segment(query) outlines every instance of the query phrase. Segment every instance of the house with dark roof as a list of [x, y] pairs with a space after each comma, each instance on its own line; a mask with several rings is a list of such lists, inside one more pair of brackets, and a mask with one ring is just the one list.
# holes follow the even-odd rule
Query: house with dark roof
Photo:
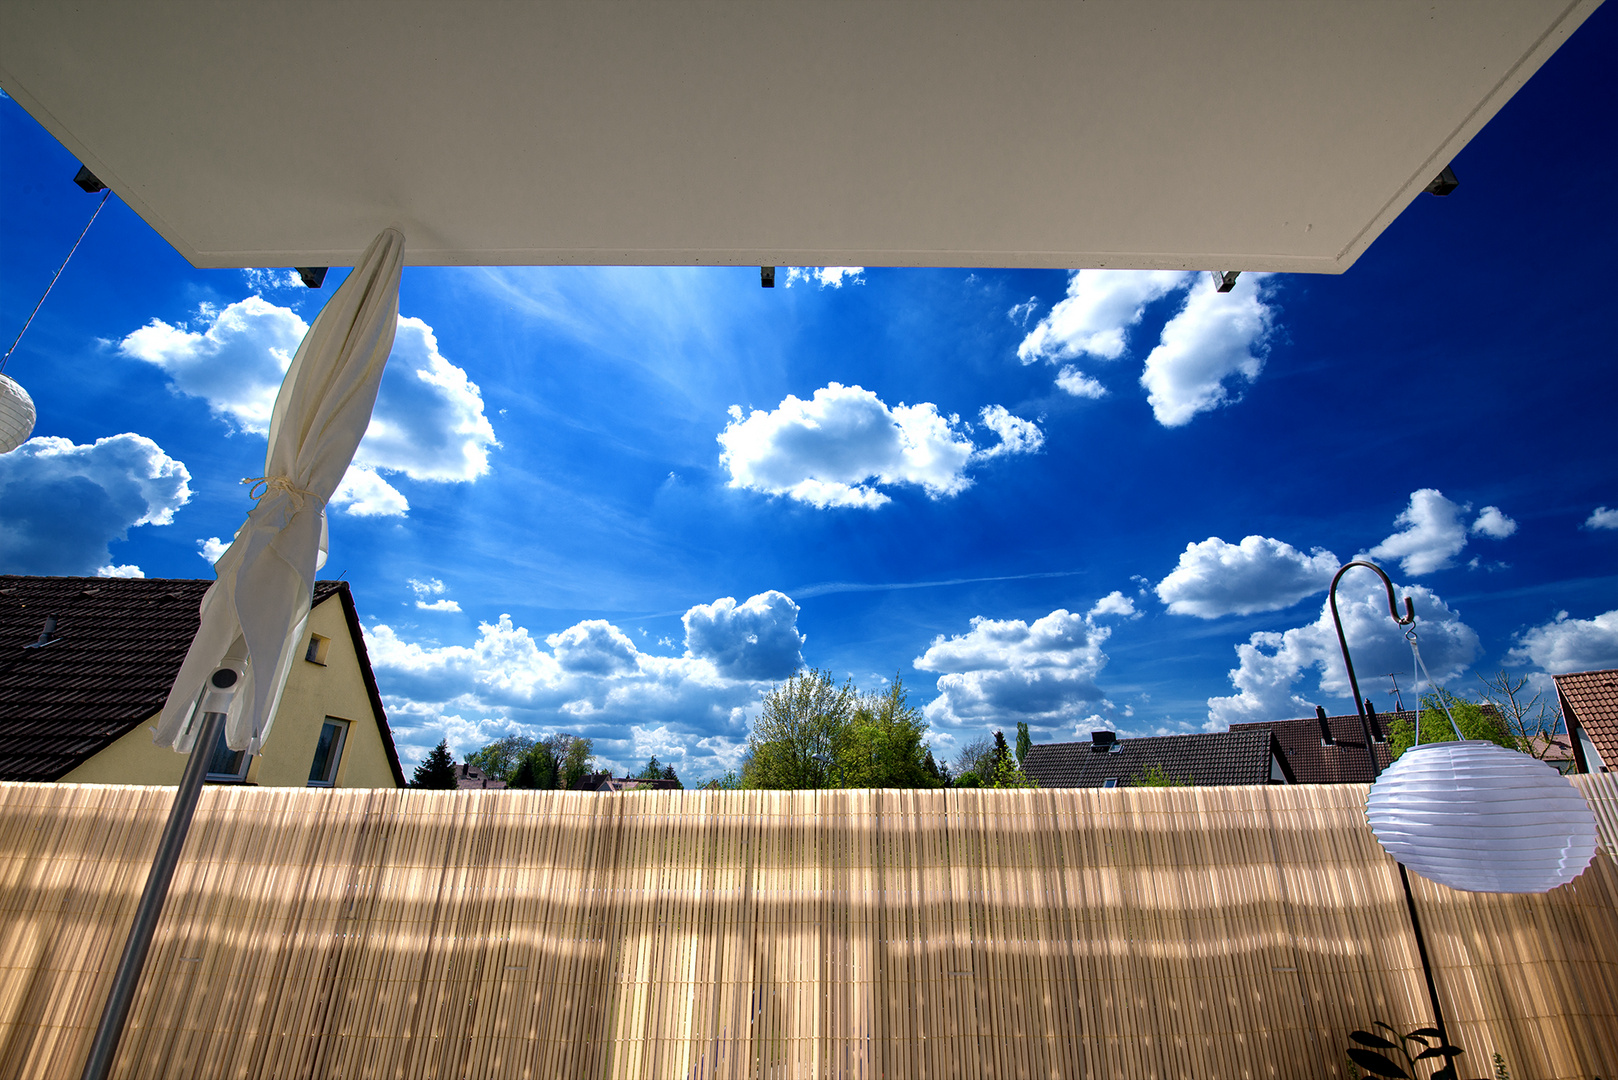
[[506, 782], [490, 776], [477, 766], [466, 763], [459, 763], [454, 766], [457, 788], [465, 790], [496, 790], [508, 788]]
[[1618, 772], [1618, 669], [1554, 675], [1559, 700], [1572, 746], [1578, 773]]
[[1104, 788], [1136, 786], [1155, 766], [1169, 779], [1199, 786], [1290, 784], [1296, 781], [1278, 743], [1271, 732], [1253, 730], [1119, 739], [1112, 731], [1095, 731], [1090, 742], [1034, 744], [1022, 762], [1023, 773], [1041, 787], [1060, 788], [1087, 787]]
[[[1268, 731], [1274, 734], [1288, 764], [1299, 784], [1350, 783], [1371, 783], [1375, 778], [1366, 746], [1363, 724], [1358, 713], [1327, 717], [1321, 708], [1315, 717], [1231, 724], [1231, 731]], [[1377, 761], [1377, 771], [1386, 768], [1392, 761], [1386, 738], [1392, 724], [1399, 721], [1413, 722], [1418, 714], [1413, 709], [1373, 714], [1371, 745]]]
[[[0, 576], [0, 780], [177, 785], [187, 757], [153, 743], [151, 731], [198, 626], [200, 600], [212, 582], [205, 580]], [[270, 734], [260, 754], [250, 758], [219, 743], [212, 750], [209, 781], [267, 786], [400, 787], [405, 782], [365, 645], [353, 597], [346, 582], [323, 581], [316, 584], [303, 655], [293, 664]]]

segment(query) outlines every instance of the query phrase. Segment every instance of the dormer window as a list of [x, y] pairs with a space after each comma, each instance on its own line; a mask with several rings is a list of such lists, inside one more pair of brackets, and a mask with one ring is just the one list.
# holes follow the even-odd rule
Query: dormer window
[[307, 662], [325, 666], [330, 642], [329, 638], [314, 633], [310, 638], [306, 651], [305, 658]]

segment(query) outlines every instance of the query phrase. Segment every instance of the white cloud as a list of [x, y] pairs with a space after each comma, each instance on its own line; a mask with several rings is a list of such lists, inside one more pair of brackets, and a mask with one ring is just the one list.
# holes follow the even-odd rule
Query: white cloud
[[924, 714], [944, 742], [958, 742], [994, 728], [1006, 729], [1023, 720], [1046, 737], [1077, 721], [1100, 706], [1110, 707], [1094, 680], [1108, 660], [1101, 647], [1113, 631], [1087, 618], [1060, 608], [1030, 624], [1020, 620], [994, 620], [974, 616], [969, 633], [949, 637], [938, 636], [914, 664], [918, 670], [941, 673], [935, 685], [941, 694], [924, 708]]
[[241, 272], [248, 287], [256, 296], [266, 291], [304, 290], [307, 288], [296, 270], [272, 268], [244, 268]]
[[1008, 319], [1021, 327], [1026, 327], [1028, 321], [1040, 304], [1036, 296], [1031, 296], [1027, 301], [1012, 306], [1007, 312]]
[[841, 288], [845, 283], [856, 284], [864, 284], [863, 273], [865, 267], [787, 267], [782, 286], [789, 288], [796, 282], [815, 284], [822, 288]]
[[981, 422], [1000, 437], [1000, 442], [992, 446], [975, 451], [974, 456], [979, 459], [988, 459], [1013, 454], [1037, 452], [1043, 445], [1044, 435], [1035, 422], [1017, 417], [1000, 405], [990, 405], [980, 411]]
[[1133, 599], [1125, 596], [1121, 591], [1115, 590], [1096, 602], [1087, 614], [1092, 619], [1100, 616], [1113, 615], [1136, 618], [1140, 617], [1140, 613], [1136, 610]]
[[1027, 335], [1017, 351], [1024, 365], [1038, 360], [1055, 361], [1076, 359], [1086, 355], [1115, 360], [1125, 352], [1128, 330], [1140, 322], [1149, 303], [1185, 286], [1192, 276], [1186, 272], [1082, 269], [1071, 273], [1067, 294]]
[[132, 564], [116, 565], [110, 564], [96, 568], [95, 577], [110, 578], [144, 579], [145, 575], [142, 569], [137, 565]]
[[[1210, 728], [1221, 729], [1229, 723], [1310, 716], [1316, 703], [1298, 692], [1298, 683], [1311, 673], [1318, 674], [1318, 693], [1333, 698], [1348, 698], [1349, 687], [1329, 606], [1323, 602], [1319, 617], [1310, 624], [1280, 632], [1254, 632], [1247, 643], [1236, 646], [1239, 666], [1229, 673], [1238, 694], [1208, 699]], [[1346, 574], [1338, 588], [1338, 606], [1364, 691], [1367, 673], [1410, 672], [1413, 663], [1409, 644], [1389, 614], [1385, 589], [1372, 573], [1366, 572]], [[1470, 665], [1479, 652], [1479, 637], [1438, 595], [1419, 585], [1395, 585], [1396, 595], [1413, 599], [1422, 658], [1436, 680], [1453, 679]], [[1403, 686], [1415, 686], [1414, 677]]]
[[427, 597], [434, 596], [442, 597], [447, 588], [442, 580], [435, 578], [423, 580], [411, 578], [407, 580], [407, 585], [417, 597], [415, 607], [421, 610], [444, 612], [461, 612], [461, 607], [455, 599], [443, 598], [434, 601], [428, 601]]
[[[479, 387], [467, 378], [465, 371], [443, 357], [432, 329], [420, 319], [401, 316], [371, 421], [350, 468], [331, 504], [358, 516], [403, 516], [409, 501], [378, 472], [400, 473], [418, 482], [469, 482], [489, 472], [489, 449], [500, 445], [485, 414]], [[179, 393], [207, 400], [210, 410], [238, 430], [266, 436], [274, 403], [285, 373], [309, 326], [292, 310], [254, 295], [216, 312], [205, 306], [198, 313], [203, 330], [172, 326], [156, 318], [118, 343], [121, 354], [162, 367]]]
[[404, 474], [414, 481], [467, 482], [487, 474], [489, 449], [499, 445], [484, 411], [480, 388], [459, 368], [443, 357], [432, 329], [419, 318], [401, 317], [371, 422], [355, 456], [355, 465]]
[[1517, 523], [1502, 512], [1497, 506], [1484, 506], [1471, 528], [1472, 534], [1494, 539], [1504, 539], [1514, 534], [1517, 529]]
[[1607, 530], [1618, 529], [1618, 508], [1609, 508], [1601, 505], [1594, 510], [1584, 524], [1586, 529]]
[[1377, 559], [1398, 559], [1405, 575], [1420, 575], [1451, 567], [1454, 558], [1467, 544], [1467, 528], [1462, 519], [1469, 506], [1452, 502], [1435, 489], [1421, 489], [1411, 493], [1409, 506], [1396, 517], [1394, 525], [1405, 527], [1385, 539], [1367, 553]]
[[744, 419], [738, 406], [731, 407], [732, 420], [717, 438], [723, 448], [719, 461], [730, 473], [729, 486], [789, 497], [819, 507], [840, 506], [877, 507], [890, 500], [873, 485], [918, 484], [933, 498], [956, 494], [972, 483], [962, 472], [975, 451], [970, 438], [958, 430], [959, 416], [943, 416], [933, 404], [887, 406], [873, 393], [858, 386], [845, 387], [834, 382], [816, 391], [808, 402], [789, 395], [775, 411], [754, 410]]
[[421, 610], [443, 612], [461, 612], [459, 602], [453, 599], [446, 598], [431, 602], [417, 599], [415, 607]]
[[[669, 657], [642, 652], [622, 629], [603, 619], [586, 620], [540, 639], [506, 615], [479, 625], [476, 639], [469, 645], [409, 642], [388, 625], [376, 624], [365, 633], [371, 658], [389, 695], [386, 702], [403, 758], [413, 762], [445, 736], [459, 755], [512, 732], [536, 735], [563, 730], [593, 738], [597, 755], [617, 769], [640, 765], [649, 753], [676, 764], [684, 780], [716, 775], [737, 764], [748, 721], [770, 683], [796, 671], [802, 639], [796, 628], [797, 606], [783, 594], [768, 591], [739, 604], [727, 597], [686, 613], [687, 637], [684, 655]], [[434, 596], [435, 579], [412, 583]]]
[[79, 445], [64, 437], [38, 436], [0, 458], [0, 572], [27, 574], [86, 575], [115, 566], [108, 545], [125, 537], [130, 527], [171, 524], [175, 511], [190, 501], [189, 473], [183, 463], [168, 456], [153, 440], [130, 432]]
[[1154, 587], [1158, 597], [1172, 613], [1210, 619], [1232, 614], [1249, 614], [1284, 609], [1325, 588], [1340, 565], [1336, 555], [1317, 547], [1308, 555], [1281, 541], [1251, 534], [1235, 545], [1216, 537], [1187, 545], [1175, 569]]
[[331, 507], [359, 517], [406, 516], [410, 505], [406, 497], [372, 469], [354, 463], [348, 469], [329, 501]]
[[297, 313], [253, 295], [216, 312], [205, 307], [198, 313], [205, 326], [200, 332], [154, 319], [119, 342], [120, 354], [154, 364], [165, 371], [176, 390], [185, 395], [204, 399], [213, 413], [238, 430], [266, 436], [281, 380], [309, 327]]
[[229, 547], [231, 542], [216, 537], [197, 540], [199, 555], [212, 567]]
[[1553, 620], [1525, 631], [1517, 636], [1517, 643], [1507, 656], [1512, 662], [1531, 662], [1545, 672], [1552, 674], [1618, 668], [1618, 608], [1585, 620], [1570, 618], [1568, 611], [1561, 611]]
[[1244, 273], [1230, 293], [1219, 293], [1208, 276], [1197, 274], [1183, 308], [1164, 326], [1159, 343], [1147, 357], [1140, 383], [1148, 392], [1148, 400], [1158, 421], [1168, 428], [1185, 425], [1198, 413], [1214, 409], [1230, 400], [1230, 381], [1254, 381], [1262, 369], [1273, 313], [1262, 297], [1262, 289], [1268, 275]]
[[1056, 378], [1056, 385], [1071, 396], [1093, 399], [1099, 399], [1107, 395], [1108, 391], [1098, 380], [1086, 375], [1073, 366], [1069, 365], [1061, 368]]
[[805, 638], [795, 627], [799, 607], [786, 595], [774, 590], [754, 596], [739, 606], [731, 596], [691, 608], [683, 617], [689, 654], [709, 660], [725, 678], [783, 680], [804, 665], [801, 650]]

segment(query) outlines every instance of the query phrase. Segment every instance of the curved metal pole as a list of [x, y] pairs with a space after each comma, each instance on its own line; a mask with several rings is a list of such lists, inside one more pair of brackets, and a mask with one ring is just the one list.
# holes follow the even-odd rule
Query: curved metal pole
[[1373, 571], [1381, 578], [1386, 590], [1390, 614], [1398, 626], [1408, 626], [1414, 622], [1413, 603], [1407, 595], [1404, 599], [1406, 613], [1404, 617], [1400, 616], [1392, 582], [1381, 568], [1367, 561], [1354, 560], [1341, 567], [1332, 580], [1329, 592], [1329, 605], [1358, 713], [1361, 720], [1364, 740], [1370, 763], [1373, 780], [1380, 772], [1365, 706], [1358, 685], [1336, 600], [1336, 593], [1339, 581], [1348, 570], [1355, 567], [1364, 567]]
[[[1380, 771], [1372, 738], [1366, 708], [1361, 696], [1336, 601], [1336, 590], [1341, 577], [1354, 566], [1365, 567], [1375, 572], [1381, 579], [1386, 591], [1390, 615], [1398, 626], [1410, 626], [1415, 620], [1412, 601], [1407, 595], [1404, 599], [1405, 615], [1401, 618], [1391, 580], [1381, 568], [1367, 561], [1354, 560], [1341, 567], [1332, 580], [1329, 592], [1329, 604], [1352, 692], [1361, 721], [1363, 735], [1374, 781]], [[1437, 1029], [1444, 1045], [1451, 1045], [1442, 1011], [1435, 980], [1406, 867], [1398, 863], [1408, 911], [1422, 966]]]

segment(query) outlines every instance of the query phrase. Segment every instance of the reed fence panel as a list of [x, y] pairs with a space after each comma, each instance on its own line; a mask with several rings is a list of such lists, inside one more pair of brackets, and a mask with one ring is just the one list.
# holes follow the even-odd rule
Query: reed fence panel
[[[1348, 1032], [1380, 1020], [1405, 1030], [1428, 1023], [1431, 1011], [1398, 872], [1363, 823], [1364, 785], [1002, 791], [620, 792], [205, 789], [116, 1062], [118, 1077], [564, 1078], [1073, 1078], [1167, 1080], [1346, 1077]], [[168, 788], [0, 784], [0, 1077], [77, 1078], [173, 794]], [[1517, 1080], [1618, 1079], [1618, 777], [1575, 777], [1602, 823], [1604, 850], [1580, 879], [1549, 894], [1527, 897], [1458, 893], [1411, 875], [1451, 1037], [1466, 1049], [1461, 1076], [1491, 1076], [1498, 1051]]]

